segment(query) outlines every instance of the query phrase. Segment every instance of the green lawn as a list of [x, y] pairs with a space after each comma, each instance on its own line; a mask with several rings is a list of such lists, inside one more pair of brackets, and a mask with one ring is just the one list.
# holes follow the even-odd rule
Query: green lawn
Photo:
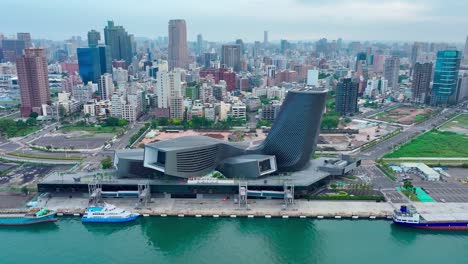
[[430, 131], [413, 140], [395, 151], [384, 156], [384, 158], [414, 157], [468, 157], [468, 135], [462, 135], [451, 132], [434, 131]]
[[12, 152], [8, 153], [8, 155], [19, 157], [28, 158], [38, 159], [51, 160], [63, 160], [80, 161], [84, 159], [82, 157], [74, 156], [54, 156], [40, 155], [29, 153], [24, 153], [17, 151]]
[[29, 134], [37, 131], [41, 129], [43, 127], [39, 126], [30, 126], [32, 127], [28, 127], [22, 128], [17, 131], [15, 136], [18, 137], [20, 137], [25, 136]]
[[95, 133], [114, 133], [121, 129], [120, 127], [99, 126], [81, 126], [67, 125], [61, 127], [60, 130], [65, 132], [76, 131], [85, 131]]
[[460, 127], [467, 128], [468, 130], [468, 114], [461, 114], [463, 115], [459, 115], [458, 117], [444, 125], [441, 129], [444, 130], [449, 129], [453, 127]]

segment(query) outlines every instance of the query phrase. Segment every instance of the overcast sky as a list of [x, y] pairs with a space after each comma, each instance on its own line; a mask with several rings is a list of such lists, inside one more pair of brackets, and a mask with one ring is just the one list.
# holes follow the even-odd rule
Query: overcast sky
[[195, 40], [198, 33], [202, 33], [204, 39], [218, 41], [232, 41], [240, 37], [249, 42], [263, 39], [263, 31], [268, 29], [270, 40], [288, 39], [293, 40], [311, 40], [323, 37], [334, 39], [341, 37], [345, 40], [403, 40], [463, 42], [468, 34], [468, 0], [462, 0], [164, 0], [1, 0], [0, 32], [7, 36], [20, 32], [31, 32], [33, 38], [43, 38], [62, 40], [74, 35], [85, 36], [87, 31], [91, 29], [102, 31], [108, 19], [114, 20], [117, 25], [122, 25], [131, 33], [138, 37], [148, 37], [167, 36], [167, 23], [169, 19], [181, 18], [186, 20], [189, 40]]

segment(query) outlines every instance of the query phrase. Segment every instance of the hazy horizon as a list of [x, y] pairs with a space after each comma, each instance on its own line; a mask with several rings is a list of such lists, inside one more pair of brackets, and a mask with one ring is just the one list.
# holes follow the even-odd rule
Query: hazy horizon
[[321, 38], [336, 39], [340, 37], [345, 40], [394, 41], [419, 41], [463, 43], [468, 33], [468, 28], [459, 25], [468, 25], [468, 16], [464, 13], [468, 8], [468, 2], [433, 0], [333, 0], [318, 4], [316, 0], [280, 0], [276, 1], [258, 0], [219, 1], [207, 0], [201, 2], [190, 0], [182, 0], [171, 2], [144, 0], [129, 3], [120, 1], [103, 0], [99, 1], [84, 0], [80, 1], [72, 0], [65, 3], [55, 0], [32, 1], [28, 0], [5, 0], [2, 4], [4, 10], [9, 10], [0, 16], [1, 32], [8, 37], [19, 32], [30, 32], [34, 39], [64, 40], [76, 35], [86, 38], [87, 31], [94, 29], [102, 32], [107, 20], [114, 20], [116, 24], [124, 26], [127, 31], [137, 37], [145, 37], [153, 39], [159, 36], [167, 36], [167, 25], [169, 20], [179, 18], [187, 20], [188, 41], [194, 41], [200, 32], [205, 40], [229, 42], [241, 37], [245, 42], [263, 41], [263, 31], [267, 29], [271, 41], [286, 39], [296, 41], [316, 40]]

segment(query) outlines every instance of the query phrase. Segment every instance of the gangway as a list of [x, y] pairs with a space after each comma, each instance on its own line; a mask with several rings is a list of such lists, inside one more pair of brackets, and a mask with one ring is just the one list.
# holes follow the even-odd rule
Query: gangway
[[100, 182], [94, 182], [96, 183], [92, 183], [88, 184], [89, 201], [89, 205], [94, 206], [103, 203], [102, 197], [103, 199], [102, 192], [102, 186]]
[[238, 200], [239, 208], [244, 209], [248, 209], [248, 203], [247, 199], [248, 193], [248, 187], [247, 182], [239, 182], [239, 195]]

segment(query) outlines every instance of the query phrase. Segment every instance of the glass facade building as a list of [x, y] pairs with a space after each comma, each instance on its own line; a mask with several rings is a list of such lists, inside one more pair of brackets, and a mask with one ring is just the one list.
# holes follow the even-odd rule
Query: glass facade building
[[111, 50], [109, 46], [105, 45], [100, 45], [99, 47], [98, 45], [100, 62], [101, 75], [105, 73], [113, 74], [112, 73], [112, 65]]
[[461, 56], [460, 52], [456, 50], [445, 50], [437, 52], [437, 57], [434, 74], [432, 91], [431, 96], [431, 103], [435, 105], [442, 104], [452, 104], [450, 97], [454, 94], [456, 90]]
[[99, 49], [95, 47], [91, 47], [89, 48], [77, 48], [77, 52], [79, 71], [80, 76], [85, 84], [89, 82], [97, 83], [101, 75], [101, 66], [100, 62]]

